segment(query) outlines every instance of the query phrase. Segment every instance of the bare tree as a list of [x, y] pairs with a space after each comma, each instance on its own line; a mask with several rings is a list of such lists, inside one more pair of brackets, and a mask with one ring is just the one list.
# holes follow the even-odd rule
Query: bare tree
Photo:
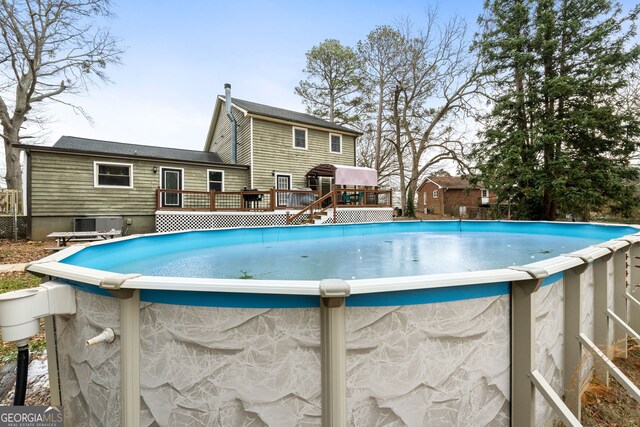
[[22, 141], [21, 131], [34, 106], [44, 102], [58, 102], [72, 107], [87, 117], [82, 109], [61, 98], [61, 94], [85, 92], [89, 83], [96, 80], [108, 81], [105, 72], [107, 64], [118, 64], [122, 51], [108, 31], [95, 25], [94, 20], [111, 16], [109, 0], [18, 0], [14, 1], [0, 0], [0, 17], [1, 27], [0, 54], [0, 121], [4, 143], [6, 166], [6, 183], [8, 188], [21, 189], [22, 183], [19, 150], [14, 147]]
[[367, 125], [363, 127], [364, 134], [359, 143], [359, 158], [360, 165], [377, 169], [380, 183], [388, 183], [391, 176], [397, 173], [397, 164], [393, 145], [389, 144], [389, 136], [392, 132], [387, 115], [386, 102], [392, 94], [394, 77], [401, 65], [402, 35], [398, 30], [389, 26], [378, 26], [368, 34], [363, 41], [358, 42], [356, 50], [361, 62], [361, 76], [363, 96], [366, 100], [365, 111], [369, 112], [371, 116]]
[[444, 25], [438, 25], [436, 12], [429, 9], [423, 29], [416, 34], [408, 21], [401, 25], [403, 49], [401, 59], [402, 66], [394, 73], [395, 85], [389, 105], [393, 134], [391, 142], [395, 148], [400, 180], [402, 203], [406, 215], [414, 216], [414, 199], [419, 181], [426, 171], [446, 161], [453, 161], [466, 170], [463, 133], [465, 114], [473, 97], [477, 94], [479, 81], [477, 70], [477, 60], [469, 54], [468, 41], [465, 22], [455, 18]]

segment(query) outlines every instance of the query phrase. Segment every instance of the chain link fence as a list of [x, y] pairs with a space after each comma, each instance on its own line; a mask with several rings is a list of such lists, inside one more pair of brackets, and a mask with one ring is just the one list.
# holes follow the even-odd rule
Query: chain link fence
[[27, 239], [27, 216], [16, 216], [0, 215], [0, 239]]

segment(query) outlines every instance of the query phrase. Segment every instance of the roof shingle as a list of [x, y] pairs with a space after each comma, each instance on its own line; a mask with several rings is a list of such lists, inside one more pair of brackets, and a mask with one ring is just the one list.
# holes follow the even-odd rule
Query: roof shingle
[[213, 163], [220, 164], [224, 163], [217, 153], [200, 151], [141, 145], [99, 140], [69, 136], [62, 136], [53, 146], [54, 149], [88, 153], [114, 155], [130, 157], [140, 157], [192, 162]]
[[[240, 99], [236, 98], [232, 98], [232, 104], [246, 111], [251, 114], [279, 119], [304, 124], [355, 134], [362, 134], [360, 132], [350, 128], [330, 122], [312, 115], [270, 106]], [[223, 102], [225, 98], [221, 96]]]

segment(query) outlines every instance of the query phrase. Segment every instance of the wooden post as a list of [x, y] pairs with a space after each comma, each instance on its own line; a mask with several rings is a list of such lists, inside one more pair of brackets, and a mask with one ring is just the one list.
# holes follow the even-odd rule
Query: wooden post
[[276, 207], [276, 192], [275, 188], [271, 188], [270, 191], [270, 209], [271, 211], [275, 211]]
[[215, 209], [215, 191], [210, 191], [210, 202], [209, 200], [210, 206], [210, 211], [214, 211]]
[[160, 202], [160, 187], [156, 188], [156, 210], [160, 210], [161, 203]]

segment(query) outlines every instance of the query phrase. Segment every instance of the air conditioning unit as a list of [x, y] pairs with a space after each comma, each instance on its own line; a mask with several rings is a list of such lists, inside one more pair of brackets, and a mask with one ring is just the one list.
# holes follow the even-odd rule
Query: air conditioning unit
[[105, 232], [113, 230], [121, 231], [123, 227], [123, 218], [119, 216], [101, 216], [99, 217], [80, 217], [74, 218], [74, 231], [82, 231]]

